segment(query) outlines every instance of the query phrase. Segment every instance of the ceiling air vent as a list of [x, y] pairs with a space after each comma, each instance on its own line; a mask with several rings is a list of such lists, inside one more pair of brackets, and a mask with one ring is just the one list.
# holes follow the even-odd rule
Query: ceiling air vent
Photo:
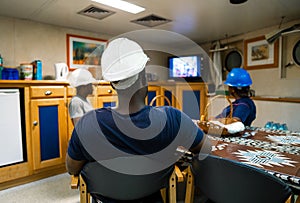
[[115, 12], [100, 8], [93, 5], [91, 5], [86, 8], [78, 12], [78, 14], [84, 15], [90, 17], [95, 18], [100, 20], [105, 18], [115, 13]]
[[153, 14], [150, 15], [142, 18], [141, 18], [131, 21], [132, 22], [142, 25], [149, 27], [153, 27], [156, 26], [170, 22], [171, 22], [171, 20], [166, 19]]

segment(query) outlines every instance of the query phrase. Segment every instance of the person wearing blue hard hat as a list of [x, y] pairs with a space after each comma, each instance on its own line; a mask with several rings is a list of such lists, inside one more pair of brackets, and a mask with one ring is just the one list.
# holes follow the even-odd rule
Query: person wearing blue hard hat
[[[250, 126], [253, 121], [255, 120], [256, 116], [256, 108], [255, 104], [251, 98], [250, 97], [250, 85], [252, 84], [252, 80], [249, 74], [245, 69], [241, 68], [233, 68], [228, 74], [226, 79], [227, 80], [223, 83], [228, 86], [228, 88], [230, 95], [234, 97], [236, 101], [232, 102], [233, 108], [233, 113], [232, 117], [239, 121], [240, 121], [246, 126]], [[230, 112], [230, 106], [228, 106], [215, 118], [223, 118], [228, 117], [228, 116]]]

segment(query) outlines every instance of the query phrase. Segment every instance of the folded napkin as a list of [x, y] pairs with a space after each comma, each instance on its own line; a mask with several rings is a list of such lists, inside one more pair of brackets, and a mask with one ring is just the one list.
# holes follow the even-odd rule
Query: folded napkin
[[213, 120], [208, 122], [210, 123], [221, 126], [222, 127], [227, 129], [230, 134], [234, 134], [245, 130], [245, 127], [243, 123], [238, 121], [239, 122], [236, 122], [229, 124], [226, 125], [222, 123], [221, 122], [216, 120]]

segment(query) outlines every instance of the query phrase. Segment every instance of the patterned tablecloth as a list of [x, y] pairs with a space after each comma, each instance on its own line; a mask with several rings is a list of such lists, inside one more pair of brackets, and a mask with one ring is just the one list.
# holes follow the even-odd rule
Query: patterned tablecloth
[[220, 137], [209, 136], [213, 143], [212, 154], [218, 156], [254, 166], [263, 169], [269, 173], [278, 177], [285, 181], [290, 185], [300, 190], [300, 133], [296, 132], [272, 130], [261, 128], [248, 128], [238, 136], [224, 138]]

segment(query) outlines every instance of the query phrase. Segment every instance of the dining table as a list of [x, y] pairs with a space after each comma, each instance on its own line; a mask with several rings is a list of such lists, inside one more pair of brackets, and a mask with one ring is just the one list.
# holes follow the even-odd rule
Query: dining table
[[300, 194], [300, 132], [295, 132], [287, 130], [276, 130], [259, 127], [246, 127], [243, 131], [226, 137], [209, 135], [208, 136], [212, 144], [212, 150], [211, 154], [217, 156], [228, 159], [237, 161], [263, 170], [279, 178], [285, 182], [298, 194]]

